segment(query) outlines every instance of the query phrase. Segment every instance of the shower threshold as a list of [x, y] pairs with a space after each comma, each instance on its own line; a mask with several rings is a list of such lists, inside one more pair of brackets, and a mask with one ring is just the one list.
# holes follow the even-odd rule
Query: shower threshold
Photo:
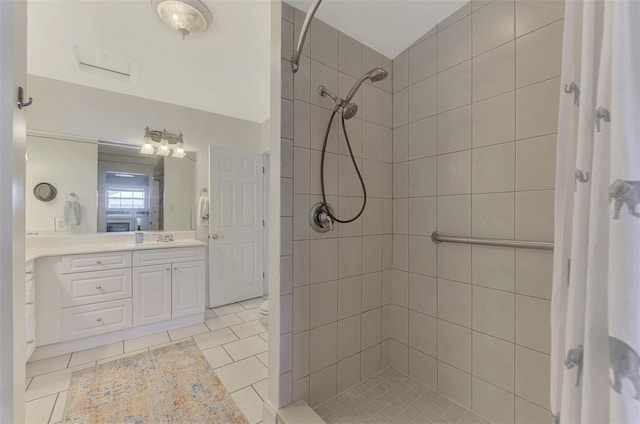
[[491, 424], [490, 422], [432, 389], [390, 367], [383, 370], [324, 403], [314, 408], [315, 412], [322, 417], [327, 424], [359, 424], [363, 423], [396, 424], [429, 424], [433, 423], [460, 424]]

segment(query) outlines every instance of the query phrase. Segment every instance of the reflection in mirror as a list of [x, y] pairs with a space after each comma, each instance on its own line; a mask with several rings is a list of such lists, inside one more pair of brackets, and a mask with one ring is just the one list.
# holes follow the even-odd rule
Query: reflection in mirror
[[[43, 234], [56, 231], [65, 231], [81, 234], [100, 232], [133, 232], [138, 226], [145, 231], [182, 231], [195, 229], [195, 202], [194, 183], [196, 154], [188, 151], [184, 159], [141, 154], [140, 147], [125, 144], [72, 138], [65, 139], [31, 135], [27, 139], [27, 182], [26, 223], [27, 231]], [[50, 202], [42, 202], [35, 197], [32, 191], [33, 187], [42, 182], [50, 183], [58, 190], [58, 196]]]

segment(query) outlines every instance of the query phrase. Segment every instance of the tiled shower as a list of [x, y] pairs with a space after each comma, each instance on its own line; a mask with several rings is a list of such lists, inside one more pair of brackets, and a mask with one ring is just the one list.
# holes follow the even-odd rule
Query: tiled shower
[[[306, 13], [282, 4], [282, 113], [281, 368], [280, 385], [286, 401], [304, 399], [314, 408], [388, 366], [405, 374], [493, 422], [548, 422], [551, 276], [552, 252], [533, 250], [443, 243], [436, 246], [429, 237], [434, 230], [449, 235], [553, 242], [553, 215], [555, 152], [564, 3], [556, 0], [498, 0], [469, 2], [428, 32], [392, 61], [315, 18], [295, 79], [288, 64]], [[365, 83], [355, 99], [361, 110], [346, 125], [370, 196], [364, 215], [353, 224], [337, 224], [332, 232], [318, 234], [309, 227], [309, 208], [320, 200], [319, 167], [322, 141], [333, 103], [317, 94], [319, 84], [343, 96], [361, 74], [381, 65], [391, 76], [376, 84]], [[339, 215], [353, 215], [361, 205], [360, 189], [337, 120], [329, 139], [325, 169], [328, 199]]]

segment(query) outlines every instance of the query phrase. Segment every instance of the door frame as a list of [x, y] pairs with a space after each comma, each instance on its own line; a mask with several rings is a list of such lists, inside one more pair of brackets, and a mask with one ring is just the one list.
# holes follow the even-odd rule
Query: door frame
[[268, 295], [269, 279], [269, 267], [268, 254], [269, 240], [267, 228], [267, 224], [269, 221], [269, 201], [270, 165], [270, 151], [268, 151], [263, 153], [263, 253], [263, 270], [264, 274], [263, 285], [263, 296]]
[[25, 110], [19, 110], [16, 104], [18, 86], [23, 86], [27, 99], [29, 95], [26, 84], [26, 42], [27, 8], [26, 1], [0, 1], [0, 94], [0, 143], [3, 153], [0, 157], [0, 195], [3, 200], [0, 204], [0, 287], [0, 422], [23, 422], [25, 411], [25, 290], [24, 275], [25, 253], [25, 168], [26, 122]]

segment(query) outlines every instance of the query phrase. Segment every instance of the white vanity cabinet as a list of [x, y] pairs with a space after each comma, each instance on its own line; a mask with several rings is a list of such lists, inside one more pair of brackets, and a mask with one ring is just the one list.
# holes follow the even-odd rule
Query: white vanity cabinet
[[170, 247], [47, 257], [39, 258], [36, 264], [40, 278], [36, 287], [38, 320], [33, 323], [39, 335], [37, 345], [54, 354], [86, 348], [200, 322], [204, 319], [205, 301], [205, 255], [203, 246], [189, 247]]

